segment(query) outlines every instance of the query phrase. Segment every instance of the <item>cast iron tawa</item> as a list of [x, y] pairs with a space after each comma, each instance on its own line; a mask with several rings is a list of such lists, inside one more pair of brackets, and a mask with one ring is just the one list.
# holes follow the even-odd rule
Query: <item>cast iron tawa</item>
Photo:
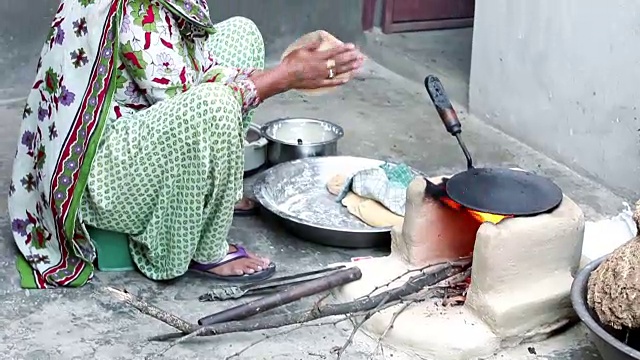
[[[437, 77], [430, 75], [425, 78], [425, 87], [447, 131], [454, 136], [463, 152], [467, 162], [467, 170], [451, 177], [446, 183], [446, 195], [457, 203], [471, 210], [500, 215], [530, 216], [548, 212], [556, 208], [562, 202], [563, 196], [561, 189], [552, 181], [545, 177], [521, 170], [498, 168], [475, 168], [471, 155], [461, 137], [462, 126], [441, 82]], [[428, 188], [435, 188], [435, 184], [429, 184]]]
[[563, 195], [561, 190], [555, 183], [548, 179], [525, 171], [497, 168], [474, 168], [458, 174], [448, 180], [446, 184], [446, 192], [453, 200], [466, 207], [477, 211], [500, 215], [527, 216], [548, 212], [556, 208], [561, 202]]

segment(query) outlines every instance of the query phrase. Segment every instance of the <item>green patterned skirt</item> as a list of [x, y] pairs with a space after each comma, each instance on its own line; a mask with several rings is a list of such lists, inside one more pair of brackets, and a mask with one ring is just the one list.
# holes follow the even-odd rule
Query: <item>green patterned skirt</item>
[[[132, 258], [142, 273], [153, 280], [171, 279], [185, 274], [192, 260], [202, 263], [212, 263], [224, 257], [228, 250], [227, 236], [232, 221], [234, 204], [241, 199], [244, 163], [243, 152], [244, 131], [242, 126], [251, 120], [243, 117], [240, 105], [230, 87], [217, 83], [206, 83], [193, 86], [186, 92], [160, 102], [135, 114], [112, 120], [107, 124], [93, 164], [80, 210], [83, 222], [87, 225], [106, 230], [129, 234]], [[247, 43], [240, 41], [217, 41], [215, 52], [228, 66], [262, 68], [265, 64], [250, 64]], [[224, 31], [218, 31], [215, 36], [224, 36]]]

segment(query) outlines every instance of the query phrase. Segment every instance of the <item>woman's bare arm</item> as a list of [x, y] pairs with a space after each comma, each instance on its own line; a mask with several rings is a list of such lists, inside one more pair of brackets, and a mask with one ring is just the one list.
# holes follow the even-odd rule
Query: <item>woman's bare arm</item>
[[289, 74], [286, 68], [281, 63], [277, 66], [267, 70], [255, 71], [249, 78], [255, 85], [259, 98], [263, 101], [271, 97], [287, 91], [291, 89], [291, 83]]

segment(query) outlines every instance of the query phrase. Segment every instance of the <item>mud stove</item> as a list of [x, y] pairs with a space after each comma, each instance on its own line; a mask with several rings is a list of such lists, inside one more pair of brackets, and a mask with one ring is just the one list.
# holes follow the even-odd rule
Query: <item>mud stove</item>
[[407, 192], [407, 207], [404, 225], [392, 231], [392, 250], [390, 256], [356, 262], [362, 272], [362, 279], [334, 291], [340, 301], [350, 301], [365, 295], [382, 286], [381, 291], [405, 283], [409, 276], [383, 286], [410, 269], [420, 268], [430, 264], [472, 255], [472, 269], [470, 283], [462, 306], [443, 305], [442, 298], [412, 304], [396, 318], [393, 327], [388, 327], [399, 306], [389, 308], [373, 316], [362, 328], [376, 338], [386, 331], [385, 344], [435, 360], [464, 360], [488, 356], [501, 349], [544, 338], [573, 321], [575, 316], [569, 298], [572, 275], [579, 268], [584, 228], [584, 216], [580, 208], [565, 195], [560, 205], [551, 212], [526, 217], [485, 214], [465, 210], [425, 195], [426, 181], [420, 178], [413, 181]]

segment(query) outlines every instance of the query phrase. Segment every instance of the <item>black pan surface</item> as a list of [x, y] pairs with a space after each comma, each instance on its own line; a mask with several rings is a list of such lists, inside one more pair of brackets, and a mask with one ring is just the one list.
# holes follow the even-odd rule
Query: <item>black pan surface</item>
[[451, 199], [468, 208], [477, 211], [500, 215], [528, 216], [548, 212], [556, 208], [562, 202], [563, 194], [560, 188], [550, 179], [524, 171], [495, 168], [473, 168], [455, 175], [446, 182], [446, 192]]

